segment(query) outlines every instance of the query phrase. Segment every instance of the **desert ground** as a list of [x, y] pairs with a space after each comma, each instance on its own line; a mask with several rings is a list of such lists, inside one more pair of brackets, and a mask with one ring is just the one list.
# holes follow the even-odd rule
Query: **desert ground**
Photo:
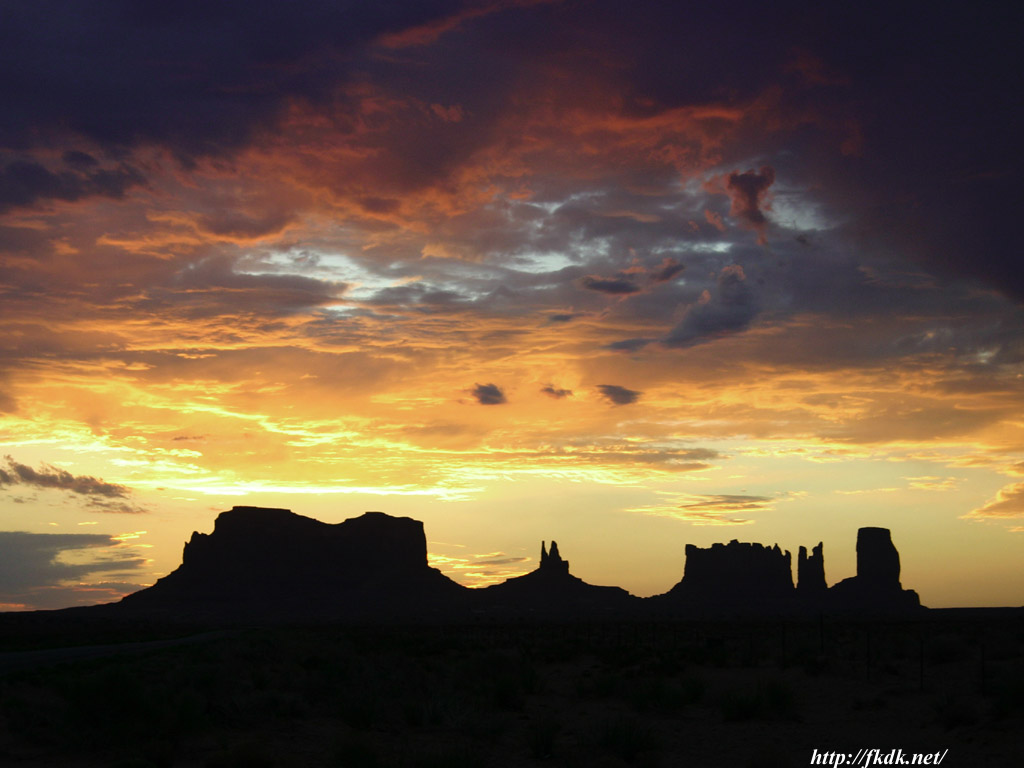
[[1020, 613], [932, 612], [922, 619], [898, 621], [815, 620], [485, 624], [436, 626], [288, 626], [221, 629], [2, 616], [0, 623], [0, 763], [12, 766], [110, 766], [119, 768], [329, 766], [359, 768], [515, 767], [736, 766], [751, 768], [810, 765], [814, 751], [854, 754], [863, 749], [944, 754], [942, 766], [1016, 765], [1024, 717], [1024, 620]]

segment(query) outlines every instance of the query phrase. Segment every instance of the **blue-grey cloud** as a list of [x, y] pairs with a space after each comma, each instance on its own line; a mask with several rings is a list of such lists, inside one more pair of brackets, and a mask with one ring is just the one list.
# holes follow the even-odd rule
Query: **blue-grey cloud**
[[476, 384], [471, 393], [481, 405], [496, 405], [506, 403], [506, 398], [504, 392], [495, 384], [490, 383], [486, 384]]
[[615, 405], [628, 405], [636, 402], [643, 393], [639, 391], [632, 390], [618, 385], [604, 384], [600, 384], [597, 388], [608, 401]]
[[570, 397], [573, 395], [573, 391], [569, 389], [557, 388], [549, 384], [542, 388], [541, 392], [550, 396], [556, 399], [561, 399], [566, 397]]
[[605, 348], [617, 351], [636, 352], [657, 340], [652, 338], [631, 338], [609, 343]]
[[748, 285], [742, 267], [734, 265], [721, 270], [714, 293], [706, 292], [699, 301], [689, 307], [683, 319], [662, 341], [666, 346], [682, 348], [691, 346], [720, 336], [746, 330], [757, 315], [759, 310], [755, 295]]
[[[23, 531], [1, 530], [0, 535], [0, 602], [20, 602], [19, 598], [41, 588], [53, 587], [67, 581], [83, 579], [93, 573], [132, 571], [141, 567], [146, 560], [125, 551], [113, 537], [96, 534], [33, 534]], [[61, 553], [90, 549], [94, 556], [91, 562], [64, 563], [60, 558]]]

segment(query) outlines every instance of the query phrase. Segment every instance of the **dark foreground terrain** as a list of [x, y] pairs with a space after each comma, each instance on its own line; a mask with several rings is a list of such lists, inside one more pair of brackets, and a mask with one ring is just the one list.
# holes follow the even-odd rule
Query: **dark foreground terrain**
[[804, 766], [817, 753], [873, 749], [946, 754], [942, 766], [1017, 765], [1024, 717], [1024, 619], [1019, 612], [932, 612], [926, 618], [889, 622], [841, 620], [387, 627], [297, 626], [229, 630], [9, 614], [0, 616], [0, 761], [1, 765], [158, 767], [167, 766], [324, 766], [432, 768], [486, 766]]

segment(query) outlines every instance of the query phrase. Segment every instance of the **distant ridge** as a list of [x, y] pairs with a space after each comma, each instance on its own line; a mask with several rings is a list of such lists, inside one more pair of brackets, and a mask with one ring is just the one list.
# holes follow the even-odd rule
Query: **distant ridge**
[[899, 555], [886, 528], [861, 528], [857, 536], [857, 575], [828, 588], [825, 581], [823, 545], [800, 549], [797, 585], [793, 584], [791, 552], [737, 540], [704, 548], [687, 545], [683, 578], [665, 594], [641, 599], [616, 586], [594, 586], [572, 575], [555, 542], [542, 542], [539, 564], [534, 571], [485, 588], [467, 589], [428, 565], [423, 522], [372, 511], [336, 524], [327, 524], [284, 509], [238, 506], [217, 516], [212, 534], [194, 533], [185, 545], [181, 566], [151, 586], [103, 608], [125, 614], [219, 621], [280, 620], [470, 620], [520, 617], [544, 619], [795, 615], [806, 614], [909, 615], [922, 609], [916, 592], [901, 588]]
[[484, 610], [500, 615], [502, 610], [543, 616], [584, 615], [595, 617], [613, 615], [617, 612], [635, 611], [641, 601], [620, 587], [591, 585], [569, 573], [569, 562], [561, 558], [556, 541], [552, 541], [550, 553], [542, 541], [539, 567], [534, 571], [479, 590]]

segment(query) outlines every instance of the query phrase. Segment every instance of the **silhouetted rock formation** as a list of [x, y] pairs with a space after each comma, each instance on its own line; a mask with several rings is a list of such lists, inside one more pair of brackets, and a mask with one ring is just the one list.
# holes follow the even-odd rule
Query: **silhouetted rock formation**
[[857, 575], [843, 580], [829, 588], [828, 605], [841, 612], [889, 614], [920, 610], [920, 599], [915, 591], [902, 589], [900, 581], [900, 564], [898, 552], [892, 542], [890, 530], [883, 528], [866, 527], [858, 529], [857, 546]]
[[213, 534], [194, 533], [184, 549], [182, 565], [151, 587], [123, 598], [122, 605], [130, 609], [208, 613], [212, 610], [236, 616], [349, 615], [386, 615], [448, 605], [468, 591], [427, 564], [425, 535], [421, 521], [372, 512], [331, 525], [278, 508], [236, 507], [217, 516]]
[[789, 551], [784, 552], [776, 545], [770, 548], [758, 543], [742, 543], [734, 539], [726, 545], [717, 543], [706, 549], [687, 544], [683, 579], [664, 596], [667, 602], [678, 607], [704, 613], [770, 613], [789, 610], [793, 601], [794, 589], [792, 578], [791, 555]]
[[897, 614], [921, 610], [916, 592], [902, 589], [899, 580], [899, 557], [887, 528], [862, 528], [858, 534], [857, 551], [858, 575], [827, 588], [824, 572], [823, 543], [819, 542], [809, 555], [804, 546], [799, 547], [797, 588], [793, 588], [790, 553], [779, 548], [733, 540], [727, 545], [717, 543], [708, 548], [687, 545], [683, 579], [667, 593], [650, 599], [657, 610], [686, 615], [711, 615], [715, 616], [830, 613]]
[[900, 562], [898, 552], [892, 542], [889, 529], [874, 527], [859, 528], [856, 546], [857, 562], [857, 577], [882, 589], [900, 588]]
[[640, 604], [639, 600], [621, 588], [590, 585], [569, 573], [569, 563], [561, 558], [556, 542], [552, 541], [550, 552], [542, 545], [540, 562], [537, 570], [479, 590], [478, 608], [483, 614], [504, 615], [509, 613], [557, 618], [564, 618], [629, 613]]
[[812, 554], [808, 556], [806, 547], [800, 545], [798, 555], [798, 575], [797, 586], [798, 594], [802, 597], [815, 597], [823, 595], [827, 589], [824, 571], [823, 541], [812, 549]]
[[900, 586], [900, 559], [887, 528], [861, 528], [857, 536], [857, 575], [828, 588], [825, 583], [823, 544], [799, 549], [797, 587], [793, 585], [791, 553], [778, 547], [735, 541], [703, 548], [687, 544], [683, 578], [667, 593], [643, 601], [618, 587], [593, 586], [572, 575], [555, 542], [542, 542], [538, 568], [530, 573], [481, 589], [466, 589], [428, 565], [423, 523], [372, 511], [337, 524], [327, 524], [280, 509], [240, 506], [218, 515], [212, 534], [194, 533], [184, 549], [182, 565], [152, 586], [101, 609], [136, 616], [224, 621], [334, 619], [462, 619], [471, 617], [616, 618], [649, 615], [649, 611], [680, 616], [730, 616], [811, 613], [901, 614], [921, 609], [917, 594]]
[[545, 548], [545, 542], [542, 541], [541, 558], [540, 556], [539, 568], [547, 572], [553, 572], [568, 573], [569, 569], [569, 562], [562, 559], [559, 553], [557, 544], [553, 539], [549, 553]]

